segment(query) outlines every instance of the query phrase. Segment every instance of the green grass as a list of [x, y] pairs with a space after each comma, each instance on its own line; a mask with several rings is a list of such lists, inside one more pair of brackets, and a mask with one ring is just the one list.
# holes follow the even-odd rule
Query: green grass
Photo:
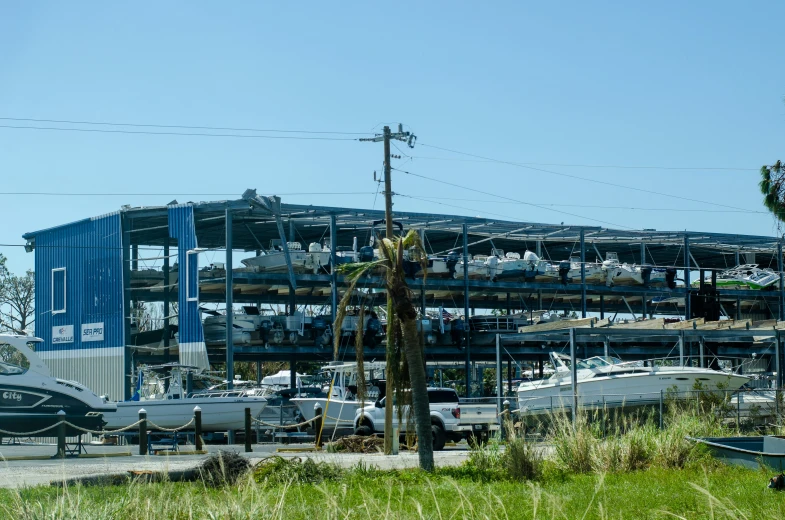
[[0, 490], [0, 517], [20, 519], [155, 519], [172, 518], [269, 519], [317, 519], [340, 518], [374, 519], [443, 518], [489, 519], [568, 518], [710, 518], [785, 518], [785, 494], [765, 489], [769, 473], [714, 465], [707, 468], [695, 466], [679, 470], [655, 468], [627, 473], [567, 475], [550, 468], [539, 483], [506, 481], [484, 482], [460, 477], [460, 472], [448, 469], [431, 476], [416, 470], [399, 472], [359, 468], [334, 475], [319, 484], [273, 483], [249, 479], [239, 486], [213, 489], [200, 484], [136, 484], [112, 487], [29, 488], [20, 491]]

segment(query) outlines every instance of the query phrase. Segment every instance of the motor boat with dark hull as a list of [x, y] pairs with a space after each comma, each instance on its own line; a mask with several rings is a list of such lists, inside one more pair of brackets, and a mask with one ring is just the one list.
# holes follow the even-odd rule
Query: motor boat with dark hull
[[93, 430], [102, 424], [101, 414], [116, 412], [116, 405], [107, 401], [79, 383], [52, 377], [49, 369], [34, 352], [34, 345], [43, 342], [37, 338], [13, 335], [0, 335], [0, 347], [3, 351], [3, 361], [0, 361], [0, 429], [17, 432], [28, 432], [56, 424], [61, 419], [56, 415], [61, 410], [65, 413], [68, 421]]

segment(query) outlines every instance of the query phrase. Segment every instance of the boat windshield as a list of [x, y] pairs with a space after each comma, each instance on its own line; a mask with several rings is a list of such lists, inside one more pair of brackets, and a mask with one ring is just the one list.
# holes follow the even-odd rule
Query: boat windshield
[[588, 369], [595, 368], [601, 368], [622, 363], [620, 359], [614, 357], [606, 356], [597, 356], [586, 359], [578, 361], [577, 364], [577, 368], [584, 368]]
[[0, 362], [0, 375], [17, 375], [25, 373], [26, 369], [20, 366], [4, 362]]

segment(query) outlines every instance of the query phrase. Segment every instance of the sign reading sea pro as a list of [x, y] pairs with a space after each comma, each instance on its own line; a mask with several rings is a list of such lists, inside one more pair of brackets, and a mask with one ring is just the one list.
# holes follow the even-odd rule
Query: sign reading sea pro
[[52, 328], [52, 344], [73, 343], [74, 339], [74, 329], [73, 325], [66, 325], [62, 326], [56, 326]]
[[104, 322], [94, 323], [82, 324], [82, 331], [81, 338], [82, 342], [87, 342], [104, 341]]

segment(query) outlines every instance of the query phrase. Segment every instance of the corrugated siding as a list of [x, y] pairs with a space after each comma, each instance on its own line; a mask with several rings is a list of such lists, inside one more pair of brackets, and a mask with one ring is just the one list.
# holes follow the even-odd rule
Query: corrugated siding
[[186, 204], [168, 206], [169, 236], [177, 240], [179, 268], [178, 287], [178, 325], [180, 362], [187, 365], [195, 366], [205, 369], [209, 368], [198, 298], [199, 254], [187, 254], [198, 247], [195, 228], [193, 206]]
[[[119, 212], [36, 233], [35, 265], [36, 287], [35, 301], [36, 335], [45, 341], [38, 347], [56, 377], [78, 380], [100, 394], [108, 394], [118, 398], [122, 398], [124, 331], [123, 263], [121, 218]], [[103, 339], [98, 341], [82, 341], [82, 324], [103, 324]], [[53, 342], [53, 328], [57, 329], [62, 337], [69, 327], [73, 327], [73, 338], [62, 342]], [[53, 288], [55, 299], [55, 311], [60, 310], [65, 302], [65, 312], [53, 312]], [[96, 357], [102, 358], [102, 363], [93, 363]], [[62, 271], [54, 271], [65, 268], [64, 287]]]

